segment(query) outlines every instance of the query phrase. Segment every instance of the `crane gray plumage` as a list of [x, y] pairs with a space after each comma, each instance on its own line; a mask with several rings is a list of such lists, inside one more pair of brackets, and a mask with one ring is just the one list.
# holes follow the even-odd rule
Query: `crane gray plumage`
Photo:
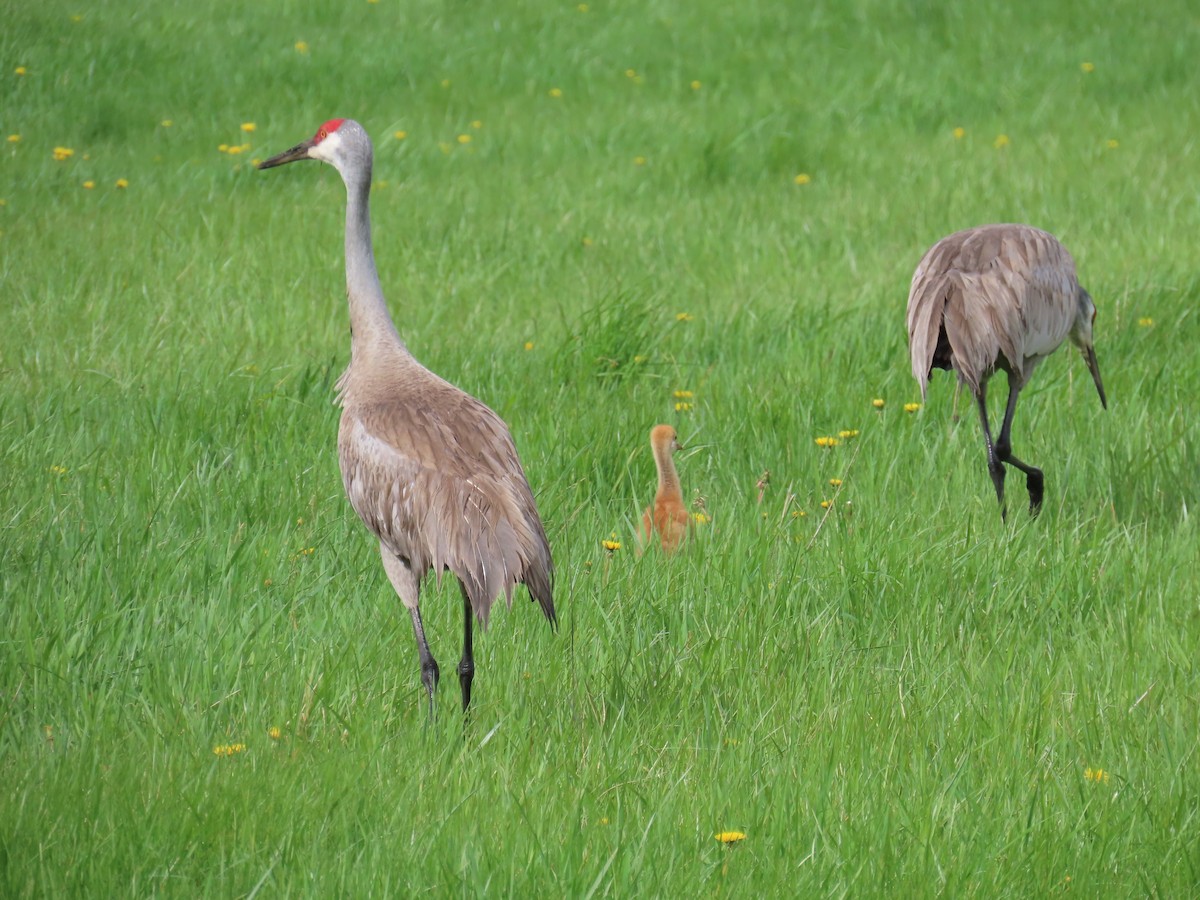
[[460, 582], [464, 605], [464, 651], [458, 668], [464, 711], [468, 707], [474, 670], [472, 618], [486, 628], [493, 603], [502, 592], [510, 606], [515, 585], [523, 582], [554, 628], [553, 569], [548, 542], [509, 430], [499, 416], [480, 401], [426, 369], [408, 352], [389, 315], [373, 258], [369, 213], [373, 145], [363, 128], [353, 120], [335, 120], [323, 124], [314, 137], [258, 165], [262, 170], [301, 159], [318, 159], [336, 167], [347, 188], [345, 251], [347, 288], [352, 334], [350, 364], [336, 384], [342, 410], [338, 438], [338, 454], [345, 490], [355, 512], [378, 539], [384, 570], [411, 615], [431, 710], [439, 672], [425, 637], [419, 606], [420, 585], [428, 572], [451, 571]]
[[[1039, 512], [1043, 494], [1042, 471], [1021, 461], [1011, 454], [1010, 429], [1018, 395], [1038, 365], [1068, 338], [1082, 351], [1104, 408], [1108, 407], [1094, 351], [1092, 331], [1096, 310], [1090, 294], [1078, 283], [1073, 259], [1063, 245], [1049, 233], [1024, 224], [999, 224], [967, 229], [942, 238], [925, 253], [912, 277], [907, 310], [907, 323], [912, 371], [924, 399], [932, 368], [952, 369], [975, 396], [981, 417], [990, 472], [1004, 516], [1004, 464], [1013, 465], [1026, 474], [1032, 513]], [[998, 368], [1008, 375], [1009, 395], [998, 440], [993, 444], [986, 408], [986, 382]]]

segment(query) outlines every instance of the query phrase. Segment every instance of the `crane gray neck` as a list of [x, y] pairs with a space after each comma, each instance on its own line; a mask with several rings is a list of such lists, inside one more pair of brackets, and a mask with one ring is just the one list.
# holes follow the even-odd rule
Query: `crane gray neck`
[[352, 350], [355, 357], [372, 345], [380, 343], [403, 346], [387, 308], [374, 259], [370, 223], [369, 198], [371, 183], [371, 160], [369, 150], [365, 160], [359, 159], [359, 165], [342, 173], [347, 192], [345, 247], [347, 292], [352, 333]]

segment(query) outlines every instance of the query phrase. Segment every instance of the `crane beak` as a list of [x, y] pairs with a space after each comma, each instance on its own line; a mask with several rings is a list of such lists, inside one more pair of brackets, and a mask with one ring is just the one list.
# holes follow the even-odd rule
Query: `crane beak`
[[259, 163], [256, 167], [261, 170], [271, 168], [291, 162], [310, 158], [309, 151], [315, 144], [314, 139], [309, 139], [279, 154]]
[[1088, 346], [1084, 351], [1084, 356], [1092, 376], [1102, 404], [1103, 408], [1107, 409], [1107, 401], [1101, 378], [1095, 353], [1094, 347]]

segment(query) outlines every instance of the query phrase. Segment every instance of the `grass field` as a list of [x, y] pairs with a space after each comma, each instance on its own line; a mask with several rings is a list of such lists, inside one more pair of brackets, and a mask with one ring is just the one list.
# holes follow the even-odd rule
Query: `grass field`
[[[455, 2], [0, 2], [0, 537], [0, 896], [186, 896], [1190, 896], [1200, 891], [1200, 369], [1199, 16], [1190, 2], [898, 2]], [[376, 139], [373, 222], [381, 277], [400, 332], [423, 363], [487, 402], [509, 422], [552, 540], [561, 628], [554, 636], [523, 592], [478, 641], [473, 719], [458, 716], [459, 598], [452, 580], [427, 586], [423, 612], [444, 677], [435, 720], [427, 719], [410, 626], [343, 494], [335, 456], [334, 381], [349, 359], [342, 253], [344, 189], [335, 172], [312, 163], [259, 174], [250, 163], [294, 145], [334, 115], [358, 118]], [[1020, 474], [1009, 478], [1009, 521], [1000, 520], [974, 415], [951, 422], [952, 379], [936, 375], [924, 409], [909, 371], [903, 314], [909, 279], [924, 248], [951, 230], [992, 221], [1028, 221], [1062, 238], [1098, 306], [1097, 351], [1110, 402], [1103, 412], [1083, 363], [1069, 346], [1043, 364], [1017, 409], [1015, 451], [1047, 472], [1046, 509], [1031, 521]], [[659, 420], [679, 427], [683, 487], [712, 517], [677, 558], [633, 554], [634, 527], [654, 485], [646, 433]], [[826, 450], [814, 438], [859, 431]]]

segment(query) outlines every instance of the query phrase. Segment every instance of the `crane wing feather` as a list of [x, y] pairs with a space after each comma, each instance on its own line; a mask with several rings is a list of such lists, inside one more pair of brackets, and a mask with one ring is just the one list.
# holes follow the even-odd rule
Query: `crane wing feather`
[[510, 434], [502, 420], [484, 404], [438, 378], [439, 384], [423, 382], [421, 394], [403, 394], [346, 407], [339, 435], [339, 452], [346, 491], [357, 514], [388, 548], [423, 576], [432, 568], [438, 577], [447, 568], [462, 581], [477, 617], [486, 626], [492, 604], [501, 592], [511, 606], [513, 586], [523, 582], [551, 622], [556, 621], [552, 597], [553, 571], [548, 542]]
[[954, 369], [974, 392], [1002, 364], [1023, 385], [1040, 359], [1057, 348], [1071, 328], [1077, 286], [1072, 258], [1058, 240], [1048, 233], [1026, 225], [989, 225], [957, 232], [937, 242], [923, 257], [912, 279], [908, 308], [908, 327], [913, 373], [924, 394], [939, 337], [943, 330], [952, 352]]

